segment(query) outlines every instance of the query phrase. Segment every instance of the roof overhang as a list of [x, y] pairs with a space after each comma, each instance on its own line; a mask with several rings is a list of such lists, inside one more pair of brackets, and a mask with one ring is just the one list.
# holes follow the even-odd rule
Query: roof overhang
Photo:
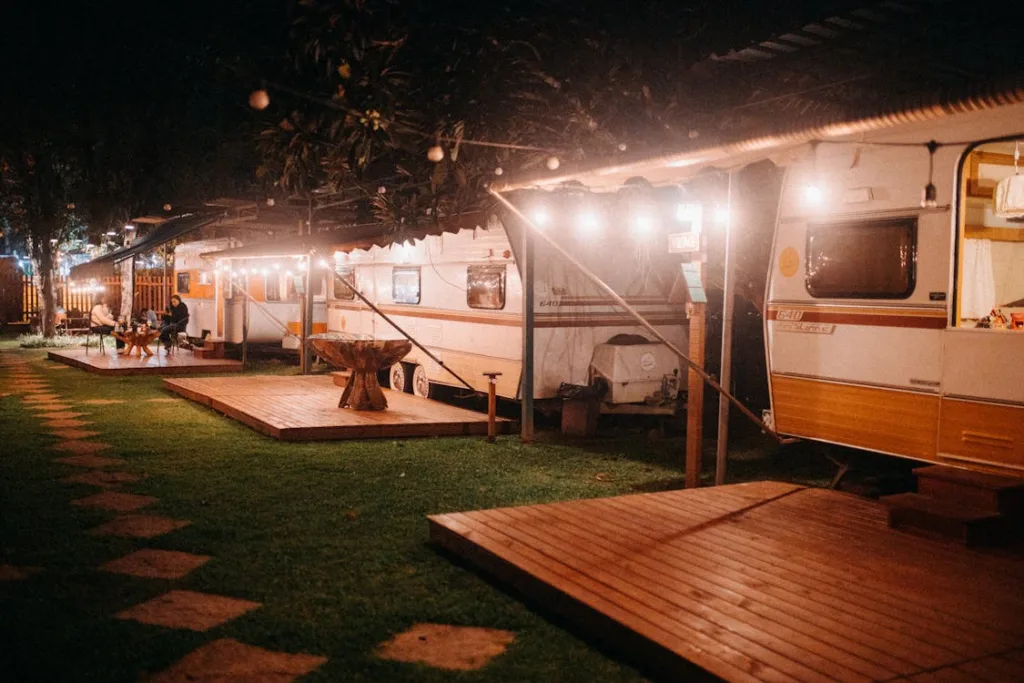
[[881, 132], [911, 124], [932, 123], [946, 118], [1024, 103], [1024, 81], [1019, 79], [1011, 86], [981, 88], [974, 95], [956, 98], [936, 98], [933, 102], [893, 110], [872, 116], [824, 123], [820, 125], [741, 139], [716, 145], [666, 151], [660, 154], [643, 156], [613, 163], [601, 162], [573, 167], [568, 165], [560, 172], [541, 173], [492, 184], [492, 188], [501, 193], [531, 189], [552, 189], [570, 182], [579, 183], [591, 191], [607, 191], [620, 189], [627, 179], [640, 176], [653, 185], [666, 185], [685, 181], [709, 167], [728, 169], [740, 167], [784, 153], [790, 149], [816, 141], [856, 140], [870, 133]]

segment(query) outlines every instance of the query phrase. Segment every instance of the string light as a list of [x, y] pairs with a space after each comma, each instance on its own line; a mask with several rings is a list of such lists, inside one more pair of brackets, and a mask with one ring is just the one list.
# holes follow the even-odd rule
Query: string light
[[929, 154], [929, 169], [928, 182], [923, 190], [921, 204], [922, 208], [937, 208], [937, 189], [933, 182], [934, 162], [934, 155], [939, 146], [935, 139], [926, 144]]

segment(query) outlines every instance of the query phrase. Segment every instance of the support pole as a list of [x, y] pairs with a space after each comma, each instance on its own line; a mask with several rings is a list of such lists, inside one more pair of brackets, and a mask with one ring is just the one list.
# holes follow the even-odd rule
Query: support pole
[[[732, 217], [733, 213], [732, 194], [733, 172], [728, 175], [726, 211], [722, 317], [722, 332], [720, 374], [720, 383], [728, 390], [731, 385], [731, 361], [734, 303], [733, 253]], [[724, 485], [727, 474], [727, 461], [729, 430], [729, 401], [724, 395], [719, 394], [718, 423], [715, 480], [715, 485]]]
[[[686, 436], [685, 481], [686, 488], [699, 488], [702, 467], [704, 383], [702, 378], [695, 369], [691, 368], [688, 373], [687, 422]], [[703, 368], [705, 351], [706, 303], [691, 303], [692, 308], [689, 323], [689, 357], [698, 368]], [[705, 266], [701, 264], [701, 280], [705, 279]]]
[[522, 233], [521, 266], [523, 297], [522, 295], [523, 315], [522, 371], [521, 420], [521, 440], [527, 444], [534, 440], [534, 298], [535, 292], [534, 265], [534, 246], [533, 231], [530, 226], [524, 226]]
[[247, 347], [249, 323], [249, 307], [248, 284], [248, 275], [245, 275], [245, 281], [244, 283], [246, 296], [244, 298], [242, 312], [242, 371], [246, 371], [247, 359]]
[[301, 317], [300, 355], [302, 367], [302, 374], [306, 375], [310, 374], [312, 367], [312, 354], [308, 348], [308, 340], [311, 335], [315, 296], [313, 289], [315, 278], [315, 259], [311, 252], [307, 257], [305, 296], [303, 302], [303, 313]]

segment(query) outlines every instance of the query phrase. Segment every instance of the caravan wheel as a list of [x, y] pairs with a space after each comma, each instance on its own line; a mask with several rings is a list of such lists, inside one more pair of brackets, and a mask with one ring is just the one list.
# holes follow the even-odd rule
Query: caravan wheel
[[401, 362], [396, 362], [390, 369], [388, 374], [389, 384], [391, 389], [408, 393], [410, 390], [409, 381], [409, 377], [406, 371], [405, 365]]
[[421, 365], [417, 365], [414, 370], [412, 378], [412, 391], [414, 395], [426, 398], [430, 396], [430, 383], [425, 368]]

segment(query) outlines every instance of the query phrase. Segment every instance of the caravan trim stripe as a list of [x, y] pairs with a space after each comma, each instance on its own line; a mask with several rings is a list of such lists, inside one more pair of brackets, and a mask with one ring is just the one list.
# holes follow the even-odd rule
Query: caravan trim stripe
[[947, 325], [945, 309], [899, 308], [823, 305], [819, 306], [778, 305], [773, 304], [768, 307], [767, 320], [779, 322], [805, 322], [924, 329], [945, 329]]

